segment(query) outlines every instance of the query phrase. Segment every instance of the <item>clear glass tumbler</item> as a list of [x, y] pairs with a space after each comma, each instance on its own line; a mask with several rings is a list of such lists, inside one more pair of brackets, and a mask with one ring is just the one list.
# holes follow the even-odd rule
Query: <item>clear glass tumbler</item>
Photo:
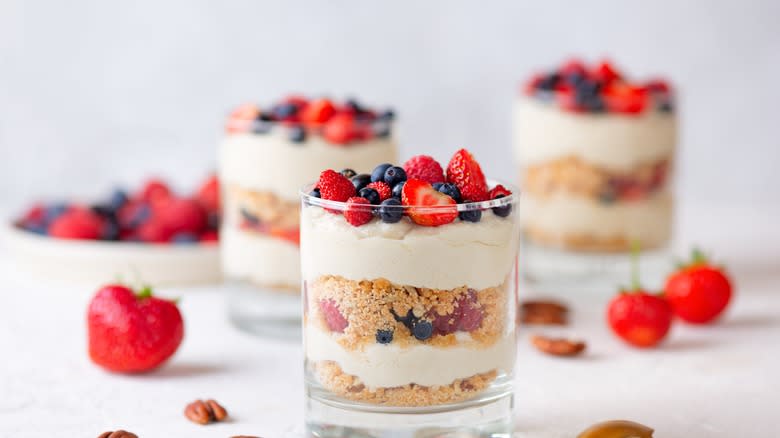
[[[363, 209], [376, 214], [376, 206], [353, 206], [309, 196], [309, 186], [301, 191], [301, 256], [304, 302], [304, 339], [307, 434], [318, 437], [437, 437], [442, 436], [511, 437], [513, 396], [512, 384], [516, 353], [515, 319], [518, 281], [517, 266], [520, 226], [516, 194], [490, 201], [444, 206], [392, 206], [400, 221], [388, 224], [378, 218], [358, 227], [348, 224], [343, 212]], [[477, 223], [458, 219], [439, 227], [420, 226], [409, 220], [409, 214], [478, 215]]]

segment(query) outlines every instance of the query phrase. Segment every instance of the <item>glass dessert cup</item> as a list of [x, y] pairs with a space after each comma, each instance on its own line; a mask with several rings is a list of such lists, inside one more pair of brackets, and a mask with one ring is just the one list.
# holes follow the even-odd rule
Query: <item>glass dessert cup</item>
[[[482, 210], [480, 222], [459, 221], [435, 227], [418, 226], [405, 216], [397, 223], [385, 223], [377, 219], [358, 227], [350, 225], [342, 216], [347, 204], [309, 196], [311, 185], [301, 190], [301, 257], [304, 301], [303, 334], [304, 339], [307, 437], [400, 437], [446, 436], [511, 437], [513, 396], [512, 383], [516, 352], [515, 319], [517, 292], [517, 255], [520, 229], [517, 194], [494, 200], [436, 207], [393, 206], [402, 212], [438, 214], [446, 210]], [[371, 211], [377, 206], [357, 206]]]
[[[297, 339], [300, 335], [300, 321], [299, 200], [297, 194], [301, 185], [322, 168], [329, 167], [338, 169], [367, 167], [378, 161], [391, 161], [397, 159], [397, 149], [391, 134], [392, 120], [355, 120], [353, 129], [374, 133], [342, 144], [334, 144], [323, 137], [321, 126], [262, 120], [258, 119], [233, 121], [220, 148], [220, 178], [222, 182], [223, 220], [220, 230], [222, 270], [226, 279], [229, 318], [233, 324], [245, 331], [271, 337]], [[234, 124], [239, 122], [245, 123], [239, 130]]]

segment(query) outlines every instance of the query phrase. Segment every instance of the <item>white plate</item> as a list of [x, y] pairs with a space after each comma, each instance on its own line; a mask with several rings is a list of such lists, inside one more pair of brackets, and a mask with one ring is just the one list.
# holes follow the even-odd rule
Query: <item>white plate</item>
[[148, 284], [156, 286], [212, 284], [221, 281], [219, 261], [219, 249], [217, 244], [148, 244], [144, 243], [57, 239], [28, 232], [7, 223], [0, 228], [0, 239], [19, 266], [35, 275], [42, 276], [48, 280], [92, 285], [121, 280], [127, 282]]

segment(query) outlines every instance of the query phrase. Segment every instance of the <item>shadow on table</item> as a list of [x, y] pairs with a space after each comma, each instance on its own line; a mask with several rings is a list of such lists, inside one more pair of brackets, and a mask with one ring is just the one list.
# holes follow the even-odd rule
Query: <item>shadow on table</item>
[[145, 378], [185, 378], [224, 373], [229, 372], [229, 368], [226, 364], [204, 363], [191, 363], [173, 362], [151, 373], [144, 375]]

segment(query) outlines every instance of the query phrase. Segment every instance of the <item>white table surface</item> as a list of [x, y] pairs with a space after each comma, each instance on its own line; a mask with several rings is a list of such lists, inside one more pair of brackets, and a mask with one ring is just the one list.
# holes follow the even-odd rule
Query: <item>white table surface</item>
[[[730, 269], [737, 281], [737, 298], [724, 319], [714, 327], [673, 326], [670, 338], [659, 350], [638, 351], [619, 342], [607, 329], [602, 316], [611, 288], [599, 295], [574, 295], [561, 291], [544, 291], [567, 300], [573, 307], [573, 323], [558, 332], [587, 339], [589, 349], [583, 358], [561, 359], [544, 356], [529, 346], [525, 328], [520, 336], [516, 385], [517, 437], [569, 438], [593, 422], [618, 418], [633, 419], [654, 427], [658, 437], [777, 437], [776, 418], [780, 399], [780, 209], [745, 205], [725, 207], [687, 206], [680, 211], [680, 247], [694, 241], [713, 251]], [[0, 252], [1, 304], [0, 309], [0, 437], [96, 437], [101, 431], [124, 428], [144, 437], [226, 437], [237, 434], [250, 434], [269, 438], [291, 436], [300, 431], [303, 420], [302, 357], [298, 345], [259, 339], [234, 329], [226, 319], [225, 303], [219, 288], [164, 289], [161, 294], [180, 297], [187, 332], [179, 351], [167, 365], [152, 374], [133, 376], [114, 375], [103, 371], [89, 361], [86, 351], [85, 308], [95, 288], [54, 285], [16, 271], [7, 252]], [[198, 427], [183, 417], [182, 410], [190, 400], [208, 397], [217, 399], [230, 411], [231, 421]], [[534, 288], [526, 286], [521, 293], [532, 294]]]

